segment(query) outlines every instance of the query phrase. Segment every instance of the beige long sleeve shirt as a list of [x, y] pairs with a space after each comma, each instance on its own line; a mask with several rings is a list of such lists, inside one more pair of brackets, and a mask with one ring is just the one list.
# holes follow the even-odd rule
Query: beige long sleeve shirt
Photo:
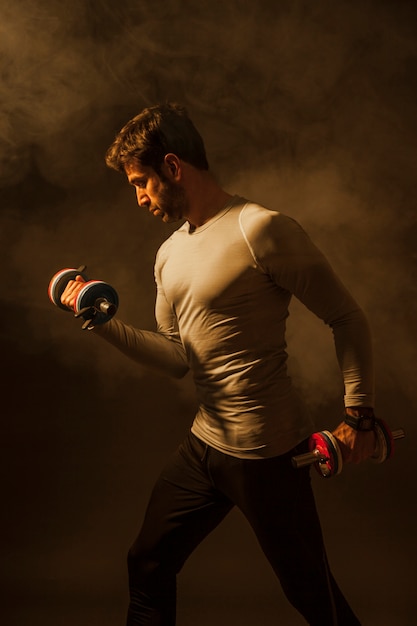
[[287, 374], [285, 331], [289, 303], [293, 295], [332, 329], [337, 356], [345, 387], [345, 406], [374, 406], [374, 393], [371, 333], [363, 312], [335, 274], [326, 260], [304, 231], [293, 219], [236, 196], [226, 208], [202, 226], [193, 230], [185, 222], [158, 250], [155, 268], [157, 291], [156, 310], [157, 332], [139, 331], [114, 319], [98, 332], [137, 361], [180, 377], [191, 368], [200, 406], [191, 427], [194, 434], [211, 446], [227, 454], [244, 458], [264, 458], [284, 453], [312, 433], [313, 425]]

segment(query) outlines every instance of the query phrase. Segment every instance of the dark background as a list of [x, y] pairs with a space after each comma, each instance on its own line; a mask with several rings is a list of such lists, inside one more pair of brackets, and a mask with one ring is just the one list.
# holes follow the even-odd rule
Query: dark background
[[[298, 219], [318, 243], [366, 311], [373, 327], [377, 370], [377, 412], [394, 427], [403, 426], [407, 433], [391, 462], [350, 467], [329, 482], [313, 476], [332, 568], [365, 626], [411, 626], [416, 623], [415, 450], [416, 277], [417, 71], [416, 9], [413, 2], [375, 0], [189, 1], [37, 0], [0, 1], [0, 119], [2, 435], [2, 610], [7, 626], [114, 626], [123, 624], [127, 600], [125, 555], [138, 530], [150, 488], [163, 462], [183, 436], [196, 408], [191, 380], [178, 382], [143, 371], [90, 333], [81, 331], [79, 321], [48, 303], [47, 288], [51, 276], [61, 268], [87, 264], [90, 277], [106, 280], [118, 289], [121, 319], [143, 328], [153, 329], [153, 260], [157, 248], [171, 230], [138, 209], [124, 178], [105, 168], [103, 155], [118, 129], [141, 108], [166, 99], [184, 103], [205, 138], [211, 167], [226, 189], [264, 203]], [[179, 626], [303, 624], [286, 601], [243, 518], [234, 512], [188, 562], [179, 580]], [[319, 428], [333, 428], [340, 419], [342, 391], [329, 330], [294, 303], [288, 331], [291, 373], [310, 403]]]

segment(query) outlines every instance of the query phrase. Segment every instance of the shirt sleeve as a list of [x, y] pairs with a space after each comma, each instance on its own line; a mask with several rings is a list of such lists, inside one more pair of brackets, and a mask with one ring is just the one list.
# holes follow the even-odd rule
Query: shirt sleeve
[[185, 376], [189, 369], [186, 354], [179, 334], [175, 316], [166, 300], [157, 276], [156, 270], [157, 294], [155, 308], [157, 324], [157, 331], [139, 330], [114, 318], [104, 325], [95, 327], [94, 331], [126, 355], [142, 365], [168, 375], [178, 378]]
[[185, 376], [189, 369], [184, 349], [180, 341], [173, 336], [168, 337], [158, 332], [140, 330], [117, 319], [113, 318], [106, 324], [95, 327], [94, 332], [116, 347], [127, 356], [142, 365], [162, 373], [178, 378]]
[[334, 272], [327, 260], [296, 221], [279, 213], [266, 210], [260, 219], [253, 219], [250, 214], [242, 220], [242, 228], [253, 257], [258, 266], [271, 277], [278, 287], [286, 290], [295, 296], [311, 311], [332, 328], [337, 358], [343, 377], [345, 389], [344, 406], [374, 406], [374, 370], [371, 332], [365, 314]]

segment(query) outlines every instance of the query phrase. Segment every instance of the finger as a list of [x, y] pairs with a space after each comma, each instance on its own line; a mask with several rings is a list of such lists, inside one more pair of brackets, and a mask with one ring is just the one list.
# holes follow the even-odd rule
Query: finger
[[67, 285], [61, 297], [61, 303], [71, 309], [73, 308], [77, 297], [83, 286], [84, 281], [70, 280]]

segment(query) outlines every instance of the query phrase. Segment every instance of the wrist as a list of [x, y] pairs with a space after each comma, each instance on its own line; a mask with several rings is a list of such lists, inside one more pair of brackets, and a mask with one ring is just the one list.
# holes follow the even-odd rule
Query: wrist
[[344, 422], [352, 428], [357, 431], [372, 431], [375, 426], [375, 418], [373, 410], [371, 407], [346, 407], [345, 412], [344, 418]]
[[370, 416], [374, 415], [374, 411], [373, 407], [367, 406], [346, 406], [345, 409], [345, 414], [351, 415], [354, 417], [358, 417], [361, 415], [370, 415]]

